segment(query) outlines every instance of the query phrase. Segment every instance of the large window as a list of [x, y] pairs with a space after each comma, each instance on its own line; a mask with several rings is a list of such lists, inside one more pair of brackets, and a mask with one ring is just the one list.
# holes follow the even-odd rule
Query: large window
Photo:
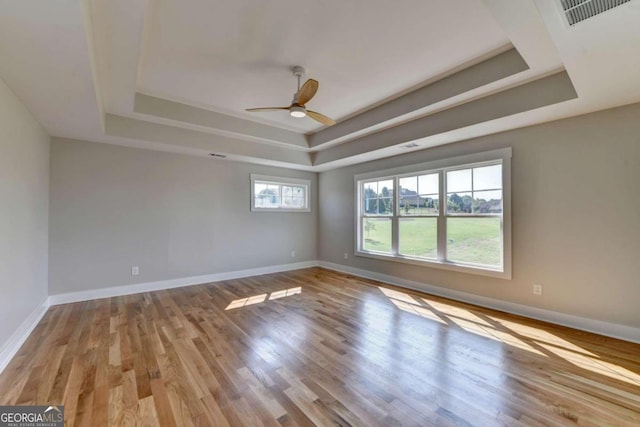
[[284, 212], [310, 212], [309, 199], [309, 195], [310, 181], [306, 180], [266, 176], [251, 174], [251, 211]]
[[357, 196], [357, 234], [356, 251], [357, 255], [383, 258], [444, 268], [510, 278], [510, 149], [503, 149], [356, 176]]

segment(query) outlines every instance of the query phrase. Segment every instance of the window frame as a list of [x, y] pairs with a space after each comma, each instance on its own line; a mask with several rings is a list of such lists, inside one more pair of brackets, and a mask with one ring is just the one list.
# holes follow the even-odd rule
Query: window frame
[[[250, 174], [250, 192], [251, 196], [250, 207], [251, 212], [311, 212], [310, 197], [311, 181], [306, 179], [270, 176], [255, 174]], [[268, 208], [268, 207], [255, 206], [255, 187], [256, 183], [274, 185], [278, 185], [280, 189], [280, 202], [281, 206]], [[304, 207], [300, 208], [284, 207], [282, 205], [282, 186], [292, 186], [290, 185], [304, 187]]]
[[[511, 165], [512, 149], [508, 147], [499, 149], [458, 156], [368, 173], [354, 175], [355, 201], [355, 239], [354, 252], [355, 256], [424, 266], [448, 270], [495, 277], [510, 280], [512, 275], [511, 209]], [[502, 266], [495, 268], [485, 265], [456, 262], [446, 259], [447, 218], [478, 218], [495, 217], [495, 214], [465, 214], [449, 215], [447, 211], [446, 175], [448, 171], [484, 166], [499, 163], [502, 167]], [[399, 224], [404, 215], [399, 214], [399, 204], [400, 190], [398, 186], [401, 177], [439, 173], [439, 211], [437, 215], [429, 216], [437, 218], [437, 259], [414, 257], [399, 254]], [[394, 183], [393, 200], [393, 212], [389, 215], [363, 215], [362, 208], [363, 184], [367, 182], [387, 180], [392, 179]], [[390, 217], [392, 232], [391, 253], [368, 251], [361, 248], [363, 230], [360, 224], [363, 217]], [[424, 215], [406, 217], [420, 218]]]

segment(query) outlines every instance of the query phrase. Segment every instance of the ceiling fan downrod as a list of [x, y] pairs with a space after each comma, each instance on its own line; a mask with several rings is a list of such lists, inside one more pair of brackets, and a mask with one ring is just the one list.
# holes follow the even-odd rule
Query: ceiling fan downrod
[[297, 79], [297, 89], [294, 95], [293, 102], [291, 103], [296, 104], [298, 103], [301, 86], [301, 78], [305, 75], [306, 71], [302, 66], [293, 66], [292, 69], [293, 75], [298, 78]]

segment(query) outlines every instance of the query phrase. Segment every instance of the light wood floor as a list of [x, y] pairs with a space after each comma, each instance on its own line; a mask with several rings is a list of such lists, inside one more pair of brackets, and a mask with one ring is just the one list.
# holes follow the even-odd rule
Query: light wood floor
[[64, 404], [67, 425], [200, 425], [231, 426], [356, 425], [365, 426], [426, 425], [449, 426], [545, 425], [640, 426], [640, 345], [624, 342], [454, 302], [317, 268], [284, 273], [52, 307], [0, 378], [0, 404]]

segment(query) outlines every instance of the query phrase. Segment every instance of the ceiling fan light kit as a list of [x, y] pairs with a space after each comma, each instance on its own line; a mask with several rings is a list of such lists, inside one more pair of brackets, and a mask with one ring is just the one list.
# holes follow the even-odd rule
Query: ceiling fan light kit
[[301, 118], [308, 117], [327, 126], [331, 126], [335, 124], [334, 120], [320, 113], [306, 109], [306, 105], [314, 96], [318, 90], [319, 84], [317, 80], [309, 79], [300, 87], [300, 82], [305, 73], [305, 69], [299, 65], [292, 67], [293, 75], [298, 79], [297, 90], [294, 94], [293, 99], [290, 106], [286, 107], [275, 107], [255, 108], [247, 109], [248, 112], [260, 112], [284, 110], [288, 110], [291, 116], [295, 118]]
[[306, 109], [303, 107], [296, 105], [292, 105], [289, 110], [290, 111], [290, 115], [295, 118], [302, 118], [306, 116]]

